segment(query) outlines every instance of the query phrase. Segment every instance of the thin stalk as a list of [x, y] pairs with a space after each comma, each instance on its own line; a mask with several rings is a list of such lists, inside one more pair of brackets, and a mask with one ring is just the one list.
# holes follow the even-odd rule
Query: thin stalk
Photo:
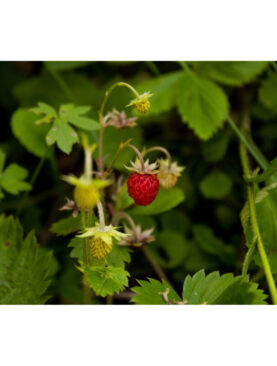
[[169, 168], [171, 167], [172, 161], [171, 155], [167, 149], [163, 147], [159, 146], [155, 146], [153, 147], [152, 147], [144, 151], [142, 155], [144, 156], [149, 153], [153, 151], [159, 151], [163, 152], [166, 156], [168, 160], [169, 164]]
[[268, 168], [269, 164], [267, 160], [259, 150], [241, 131], [237, 126], [230, 116], [229, 117], [228, 115], [227, 120], [230, 126], [237, 135], [238, 136], [240, 140], [249, 151], [254, 158], [261, 167], [265, 170]]
[[[268, 259], [260, 232], [257, 217], [255, 203], [254, 184], [250, 182], [247, 184], [248, 200], [251, 221], [254, 235], [257, 239], [257, 245], [258, 251], [260, 255], [262, 264], [265, 274], [270, 292], [273, 304], [277, 305], [277, 291], [276, 286]], [[251, 171], [248, 164], [247, 157], [247, 152], [245, 147], [242, 142], [240, 146], [242, 162], [244, 173], [245, 175], [250, 176], [252, 175]]]
[[154, 270], [161, 280], [165, 280], [167, 283], [171, 285], [171, 284], [165, 273], [158, 263], [156, 261], [149, 249], [145, 246], [144, 247], [143, 245], [142, 250], [146, 258], [152, 266]]
[[[83, 241], [83, 251], [84, 263], [86, 267], [89, 263], [88, 252], [89, 242], [88, 238], [85, 238]], [[81, 214], [82, 228], [84, 232], [86, 228], [86, 215], [84, 210], [81, 211]]]
[[129, 144], [125, 146], [128, 147], [135, 151], [135, 152], [137, 155], [139, 159], [141, 164], [141, 168], [142, 172], [145, 171], [145, 166], [143, 158], [141, 153], [140, 152], [134, 145]]
[[98, 212], [99, 218], [99, 225], [101, 230], [104, 230], [105, 226], [105, 222], [104, 211], [103, 206], [100, 200], [97, 203]]

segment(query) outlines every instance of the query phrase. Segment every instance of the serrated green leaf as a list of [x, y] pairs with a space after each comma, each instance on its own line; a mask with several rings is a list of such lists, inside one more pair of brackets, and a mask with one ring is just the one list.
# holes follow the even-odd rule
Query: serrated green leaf
[[38, 115], [43, 115], [43, 118], [41, 118], [35, 122], [36, 124], [49, 123], [53, 122], [57, 116], [57, 114], [56, 110], [49, 105], [45, 103], [41, 102], [38, 102], [38, 106], [30, 109], [30, 111]]
[[1, 175], [1, 181], [0, 183], [3, 189], [12, 194], [17, 194], [22, 191], [26, 191], [31, 190], [32, 186], [28, 183], [23, 180], [27, 177], [28, 173], [26, 169], [14, 163], [12, 163], [7, 167]]
[[112, 250], [107, 257], [107, 263], [109, 266], [123, 268], [124, 270], [125, 266], [125, 263], [130, 263], [131, 259], [130, 253], [131, 251], [128, 247], [122, 246], [115, 244], [114, 244]]
[[232, 182], [230, 178], [223, 172], [215, 170], [210, 173], [206, 176], [203, 179], [200, 183], [200, 187], [201, 193], [205, 196], [203, 197], [214, 199], [220, 199], [224, 197], [229, 194], [230, 191], [232, 186]]
[[75, 218], [71, 216], [64, 218], [54, 223], [51, 227], [50, 231], [55, 234], [59, 236], [66, 236], [81, 229], [82, 228], [81, 219], [80, 215], [79, 215]]
[[50, 283], [50, 274], [53, 274], [53, 270], [52, 253], [39, 247], [33, 232], [29, 233], [23, 241], [23, 231], [20, 223], [11, 216], [9, 218], [2, 215], [0, 219], [0, 304], [43, 304], [47, 299], [44, 295]]
[[[132, 298], [132, 302], [141, 305], [164, 305], [168, 303], [173, 304], [178, 303], [176, 302], [182, 301], [178, 295], [172, 287], [166, 282], [164, 280], [161, 282], [155, 279], [149, 278], [149, 281], [137, 280], [140, 286], [133, 287], [132, 289], [136, 294]], [[166, 301], [168, 298], [168, 302]]]
[[262, 103], [269, 109], [274, 111], [277, 112], [277, 72], [275, 71], [270, 71], [267, 76], [267, 77], [263, 82], [259, 91], [259, 98]]
[[223, 90], [213, 82], [204, 78], [198, 76], [192, 72], [185, 72], [183, 78], [179, 91], [178, 102], [178, 109], [183, 121], [189, 125], [199, 137], [205, 140], [210, 138], [223, 124], [228, 114], [228, 100]]
[[236, 86], [240, 86], [253, 80], [260, 74], [265, 70], [269, 63], [268, 61], [212, 61], [204, 62], [200, 61], [193, 63], [196, 72], [202, 75], [227, 85]]
[[97, 295], [104, 297], [108, 295], [113, 295], [114, 293], [118, 293], [124, 290], [125, 287], [128, 286], [128, 281], [129, 273], [123, 269], [109, 266], [108, 267], [97, 266], [87, 269], [87, 275], [88, 281], [91, 287]]
[[184, 191], [179, 188], [175, 187], [169, 190], [160, 189], [154, 201], [149, 205], [145, 207], [141, 206], [137, 206], [131, 209], [130, 212], [131, 214], [140, 215], [153, 215], [162, 213], [167, 211], [175, 207], [185, 200], [185, 196]]
[[248, 277], [239, 276], [235, 277], [230, 273], [220, 276], [219, 272], [213, 272], [206, 276], [204, 270], [200, 270], [192, 278], [189, 274], [185, 279], [183, 289], [183, 300], [187, 302], [187, 304], [258, 304], [265, 304], [266, 295], [262, 291], [257, 288], [257, 284], [249, 282]]
[[178, 95], [179, 86], [182, 79], [183, 72], [181, 71], [166, 74], [147, 81], [142, 82], [141, 84], [137, 85], [137, 90], [142, 93], [146, 91], [150, 91], [153, 95], [150, 99], [151, 107], [148, 113], [148, 115], [156, 114], [168, 111], [175, 106]]
[[13, 133], [23, 146], [31, 153], [41, 158], [45, 157], [49, 148], [46, 143], [45, 138], [50, 126], [44, 125], [39, 126], [35, 124], [37, 118], [35, 114], [25, 109], [18, 109], [12, 116], [11, 121], [11, 125]]

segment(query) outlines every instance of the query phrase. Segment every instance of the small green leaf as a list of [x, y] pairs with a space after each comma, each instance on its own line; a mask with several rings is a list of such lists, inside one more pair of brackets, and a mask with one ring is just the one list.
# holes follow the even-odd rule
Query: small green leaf
[[42, 114], [43, 116], [43, 118], [36, 120], [36, 124], [46, 123], [50, 123], [54, 121], [57, 116], [57, 114], [56, 110], [49, 105], [45, 103], [41, 102], [38, 102], [38, 106], [30, 109], [30, 111], [38, 115]]
[[82, 227], [81, 220], [81, 216], [79, 215], [75, 218], [71, 216], [64, 218], [54, 223], [51, 227], [50, 231], [55, 234], [59, 236], [66, 236], [81, 229]]
[[205, 140], [210, 138], [223, 124], [228, 114], [228, 100], [223, 90], [213, 82], [204, 78], [198, 76], [192, 72], [185, 72], [184, 74], [182, 83], [179, 90], [178, 105], [178, 109], [181, 115], [183, 121], [189, 125], [199, 137]]
[[27, 177], [28, 173], [26, 169], [14, 163], [8, 166], [2, 174], [1, 177], [1, 186], [8, 192], [15, 195], [22, 191], [26, 191], [31, 190], [32, 186], [23, 180]]
[[211, 61], [205, 62], [199, 61], [201, 62], [194, 62], [193, 64], [196, 72], [202, 75], [224, 84], [234, 86], [240, 86], [253, 80], [260, 74], [265, 70], [269, 63], [268, 61]]
[[88, 280], [91, 287], [97, 295], [104, 297], [108, 295], [113, 295], [114, 293], [118, 293], [124, 290], [125, 287], [128, 286], [128, 281], [129, 273], [123, 269], [109, 266], [108, 267], [97, 266], [87, 269]]
[[82, 115], [90, 111], [91, 108], [88, 106], [82, 106], [76, 107], [72, 104], [64, 104], [66, 105], [61, 105], [60, 110], [60, 117], [65, 120], [69, 122], [75, 126], [88, 131], [99, 130], [100, 127], [98, 122], [92, 119], [87, 117], [83, 117]]
[[262, 173], [258, 175], [251, 177], [244, 177], [247, 182], [251, 182], [258, 183], [262, 182], [266, 180], [271, 176], [277, 172], [277, 157], [271, 161], [269, 167]]
[[224, 173], [216, 170], [207, 175], [200, 183], [200, 189], [202, 194], [207, 198], [216, 199], [220, 199], [224, 197], [229, 194], [230, 191], [232, 186], [232, 182], [228, 176]]
[[37, 119], [36, 115], [33, 113], [24, 109], [17, 109], [12, 116], [11, 121], [11, 125], [13, 133], [23, 146], [31, 153], [41, 158], [45, 157], [49, 148], [46, 143], [45, 138], [50, 126], [44, 125], [39, 126], [35, 122]]
[[140, 286], [133, 287], [132, 289], [136, 294], [132, 298], [132, 302], [141, 305], [146, 305], [150, 304], [157, 305], [164, 305], [168, 303], [173, 304], [178, 303], [176, 302], [182, 301], [178, 295], [170, 285], [166, 282], [164, 280], [161, 282], [155, 279], [149, 278], [149, 281], [137, 280]]
[[185, 196], [184, 191], [177, 187], [175, 187], [169, 190], [160, 189], [154, 201], [149, 205], [145, 207], [141, 206], [137, 206], [131, 209], [130, 212], [131, 214], [140, 215], [153, 215], [162, 213], [167, 211], [175, 207], [185, 200]]
[[206, 276], [204, 270], [200, 270], [192, 278], [189, 274], [185, 279], [183, 289], [183, 300], [189, 304], [265, 304], [266, 295], [262, 292], [264, 291], [258, 289], [258, 284], [249, 282], [248, 277], [239, 276], [235, 277], [230, 273], [220, 276], [219, 272], [213, 272]]
[[67, 123], [62, 119], [58, 118], [57, 118], [54, 123], [46, 137], [46, 142], [50, 145], [54, 144], [56, 142], [58, 146], [64, 153], [68, 154], [71, 152], [73, 144], [79, 141], [78, 136], [74, 129]]

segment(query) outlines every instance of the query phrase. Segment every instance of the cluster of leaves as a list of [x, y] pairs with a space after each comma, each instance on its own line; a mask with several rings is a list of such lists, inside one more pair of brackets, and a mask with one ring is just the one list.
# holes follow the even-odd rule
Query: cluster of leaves
[[[107, 260], [108, 268], [96, 264], [89, 270], [87, 279], [101, 303], [103, 297], [117, 293], [131, 287], [137, 294], [131, 300], [138, 304], [164, 304], [169, 303], [206, 304], [264, 304], [266, 297], [247, 276], [234, 276], [229, 272], [239, 273], [245, 252], [244, 239], [249, 248], [255, 243], [245, 192], [246, 182], [255, 183], [257, 219], [273, 273], [277, 277], [277, 203], [276, 188], [277, 166], [275, 156], [277, 133], [275, 121], [277, 114], [277, 72], [272, 62], [211, 62], [157, 63], [161, 75], [152, 75], [145, 63], [127, 63], [51, 62], [43, 63], [29, 74], [10, 63], [3, 64], [0, 79], [5, 95], [0, 94], [0, 107], [6, 122], [1, 138], [0, 163], [0, 180], [1, 210], [11, 211], [18, 206], [18, 196], [10, 196], [32, 188], [26, 181], [28, 171], [33, 172], [36, 158], [45, 159], [47, 166], [42, 172], [20, 217], [25, 233], [35, 227], [40, 237], [54, 252], [60, 263], [61, 271], [57, 273], [48, 251], [38, 247], [32, 233], [23, 240], [23, 233], [9, 240], [13, 232], [19, 232], [19, 223], [12, 218], [4, 218], [1, 234], [1, 264], [5, 271], [1, 271], [0, 282], [5, 283], [0, 298], [2, 303], [44, 303], [48, 295], [45, 291], [51, 276], [56, 276], [51, 286], [52, 302], [79, 303], [83, 301], [81, 273], [71, 264], [83, 259], [82, 240], [70, 237], [81, 228], [81, 217], [64, 216], [60, 219], [52, 215], [64, 195], [58, 185], [53, 161], [57, 160], [59, 173], [79, 172], [81, 163], [77, 142], [82, 134], [86, 134], [91, 142], [97, 140], [98, 130], [97, 114], [106, 89], [115, 81], [127, 78], [141, 92], [152, 91], [151, 108], [146, 117], [140, 117], [138, 125], [132, 129], [118, 130], [110, 127], [106, 128], [104, 138], [104, 155], [109, 165], [120, 143], [132, 138], [135, 145], [140, 148], [158, 144], [167, 147], [179, 163], [188, 166], [177, 187], [169, 191], [160, 190], [155, 201], [148, 207], [133, 206], [125, 185], [115, 196], [116, 210], [126, 210], [143, 229], [154, 227], [156, 240], [147, 249], [167, 274], [173, 285], [154, 279], [155, 273], [142, 257], [141, 250], [131, 250], [115, 245]], [[232, 133], [225, 121], [230, 114], [240, 115], [243, 99], [250, 100], [248, 106], [252, 120], [253, 136], [261, 148], [272, 161], [268, 168], [253, 177], [242, 177], [237, 145]], [[123, 108], [130, 96], [129, 91], [112, 94], [107, 110]], [[135, 156], [131, 150], [125, 148], [114, 166], [119, 176], [124, 166]], [[250, 264], [250, 275], [255, 274], [262, 265], [258, 253], [254, 249]], [[72, 95], [70, 96], [53, 76], [52, 71], [59, 74]], [[19, 164], [5, 164], [4, 150], [9, 158]], [[180, 297], [173, 288], [178, 290], [183, 283], [183, 293]], [[260, 286], [267, 291], [266, 283], [262, 277]], [[19, 287], [22, 293], [17, 296], [15, 287]], [[240, 209], [244, 236], [239, 219]], [[140, 286], [133, 287], [137, 278]], [[73, 155], [65, 158], [62, 152]], [[5, 247], [6, 242], [16, 244]], [[71, 259], [67, 261], [69, 247]], [[53, 235], [48, 233], [49, 225]]]

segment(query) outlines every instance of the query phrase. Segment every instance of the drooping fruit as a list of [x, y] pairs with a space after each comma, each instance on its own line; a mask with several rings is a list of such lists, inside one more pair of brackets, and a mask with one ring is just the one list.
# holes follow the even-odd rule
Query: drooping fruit
[[148, 205], [155, 199], [159, 189], [159, 181], [156, 174], [143, 174], [135, 172], [129, 176], [127, 183], [129, 195], [133, 198], [136, 204], [146, 206]]
[[104, 241], [100, 238], [96, 238], [92, 237], [89, 241], [89, 242], [93, 257], [97, 258], [95, 259], [100, 259], [104, 258], [111, 252], [112, 248], [112, 244], [109, 244]]

